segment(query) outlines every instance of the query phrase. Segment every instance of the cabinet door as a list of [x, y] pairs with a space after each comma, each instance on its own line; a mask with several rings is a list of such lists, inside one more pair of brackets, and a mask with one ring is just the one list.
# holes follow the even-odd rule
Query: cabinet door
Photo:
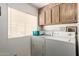
[[63, 23], [72, 23], [77, 22], [77, 4], [75, 3], [64, 3], [66, 4], [61, 4], [60, 7], [60, 22]]
[[59, 6], [58, 5], [52, 8], [52, 24], [58, 24], [59, 22]]
[[46, 8], [46, 25], [52, 24], [51, 23], [51, 9], [50, 8]]
[[45, 12], [44, 11], [40, 11], [39, 14], [39, 25], [45, 25]]
[[45, 55], [44, 48], [44, 39], [39, 37], [32, 37], [32, 56], [41, 56]]

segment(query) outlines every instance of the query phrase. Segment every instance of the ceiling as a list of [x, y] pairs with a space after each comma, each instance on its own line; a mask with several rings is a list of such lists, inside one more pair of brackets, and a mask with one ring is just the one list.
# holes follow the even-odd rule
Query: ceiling
[[30, 3], [31, 5], [37, 8], [40, 8], [50, 3]]

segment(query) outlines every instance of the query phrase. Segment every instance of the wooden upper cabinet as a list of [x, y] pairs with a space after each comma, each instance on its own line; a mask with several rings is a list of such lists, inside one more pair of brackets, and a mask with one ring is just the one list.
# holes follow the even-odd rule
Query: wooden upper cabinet
[[44, 11], [40, 11], [39, 14], [39, 22], [38, 20], [39, 24], [40, 25], [45, 25], [45, 12]]
[[58, 5], [52, 8], [52, 24], [58, 24], [59, 22], [59, 5]]
[[46, 8], [45, 13], [46, 11], [46, 25], [52, 24], [51, 23], [51, 9], [50, 8]]
[[39, 10], [39, 25], [46, 25], [59, 24], [63, 24], [61, 23], [65, 24], [72, 23], [76, 23], [77, 21], [77, 3], [65, 3], [61, 4], [50, 4], [40, 9]]
[[60, 22], [63, 23], [73, 23], [77, 22], [77, 4], [75, 3], [64, 3], [66, 4], [61, 4], [60, 7]]

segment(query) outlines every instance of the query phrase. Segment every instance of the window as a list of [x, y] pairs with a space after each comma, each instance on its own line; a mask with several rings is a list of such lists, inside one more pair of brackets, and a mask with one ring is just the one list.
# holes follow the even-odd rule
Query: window
[[25, 36], [32, 35], [32, 31], [36, 29], [37, 29], [37, 16], [34, 16], [26, 13], [20, 10], [15, 9], [10, 7], [8, 7], [8, 38], [12, 38]]

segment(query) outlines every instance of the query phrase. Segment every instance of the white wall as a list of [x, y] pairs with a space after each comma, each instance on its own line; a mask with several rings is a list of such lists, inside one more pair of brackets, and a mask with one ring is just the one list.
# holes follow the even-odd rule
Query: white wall
[[77, 24], [59, 24], [57, 25], [52, 25], [44, 26], [44, 30], [53, 30], [55, 27], [56, 31], [58, 29], [62, 29], [66, 27], [67, 26], [77, 26]]
[[24, 37], [14, 38], [9, 39], [9, 52], [11, 55], [24, 56], [30, 56], [31, 54], [31, 40], [30, 36], [28, 36]]
[[38, 12], [37, 8], [34, 7], [29, 4], [25, 3], [8, 3], [8, 6], [15, 9], [20, 10], [26, 13], [36, 16], [38, 16]]
[[8, 22], [7, 11], [8, 11], [7, 6], [8, 5], [3, 3], [3, 4], [0, 3], [1, 10], [0, 23], [0, 56], [2, 52], [4, 55], [4, 53], [8, 53], [8, 24], [7, 26]]

